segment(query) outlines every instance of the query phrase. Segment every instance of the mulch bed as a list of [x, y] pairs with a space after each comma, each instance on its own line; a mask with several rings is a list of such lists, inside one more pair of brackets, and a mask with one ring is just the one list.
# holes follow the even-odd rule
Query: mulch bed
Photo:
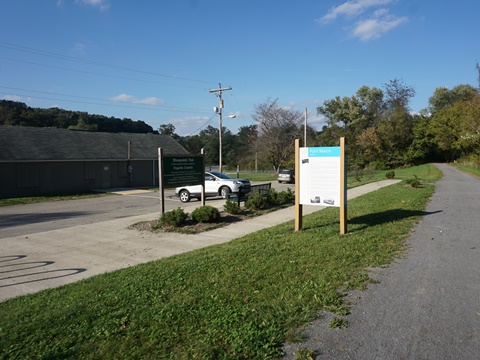
[[180, 227], [175, 227], [171, 226], [167, 227], [157, 227], [158, 220], [140, 222], [129, 226], [128, 228], [133, 230], [155, 232], [153, 233], [172, 232], [176, 232], [188, 234], [196, 234], [230, 225], [231, 224], [246, 220], [253, 217], [258, 216], [293, 205], [293, 203], [288, 203], [283, 205], [269, 208], [262, 210], [244, 210], [238, 214], [232, 214], [225, 212], [220, 212], [220, 218], [218, 222], [212, 223], [197, 223], [190, 218]]
[[239, 222], [261, 214], [261, 212], [254, 212], [250, 211], [248, 217], [246, 213], [232, 214], [221, 212], [219, 221], [214, 223], [198, 223], [189, 218], [181, 227], [157, 227], [158, 220], [139, 222], [128, 227], [132, 229], [140, 231], [147, 231], [156, 233], [167, 232], [177, 232], [195, 234], [214, 229], [226, 226], [230, 224]]

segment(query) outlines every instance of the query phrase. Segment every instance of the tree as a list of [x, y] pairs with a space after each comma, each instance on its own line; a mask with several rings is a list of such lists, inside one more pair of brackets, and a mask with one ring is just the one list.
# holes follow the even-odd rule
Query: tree
[[387, 109], [391, 111], [395, 111], [401, 109], [405, 111], [409, 111], [409, 104], [410, 98], [415, 97], [415, 91], [412, 87], [407, 85], [400, 79], [393, 79], [388, 84], [384, 84], [385, 90], [385, 100]]
[[167, 124], [161, 124], [159, 127], [158, 131], [160, 135], [165, 135], [170, 136], [174, 139], [178, 141], [182, 138], [177, 134], [175, 133], [175, 129], [176, 129], [174, 125], [170, 123]]
[[258, 136], [257, 147], [259, 155], [266, 159], [273, 167], [277, 173], [284, 163], [293, 157], [294, 153], [294, 145], [295, 139], [301, 137], [300, 128], [303, 119], [302, 112], [287, 108], [278, 106], [278, 99], [274, 100], [269, 99], [264, 103], [259, 104], [255, 106], [253, 118], [258, 123]]
[[205, 157], [205, 164], [208, 165], [219, 164], [219, 140], [218, 129], [208, 124], [207, 128], [200, 131], [199, 136], [201, 142], [203, 146]]
[[480, 94], [480, 90], [470, 85], [466, 84], [462, 84], [454, 87], [450, 90], [445, 87], [440, 87], [436, 88], [433, 95], [429, 99], [429, 109], [432, 115], [445, 108], [453, 106], [456, 102], [461, 101], [468, 101], [474, 98]]
[[258, 134], [257, 125], [249, 125], [240, 127], [237, 135], [237, 146], [236, 159], [236, 163], [247, 167], [254, 168], [258, 150], [257, 147]]
[[[326, 117], [327, 121], [327, 128], [323, 130], [320, 136], [323, 145], [338, 145], [338, 141], [340, 137], [345, 137], [348, 150], [347, 150], [350, 163], [360, 166], [363, 166], [367, 160], [363, 156], [362, 151], [362, 147], [356, 146], [357, 140], [362, 138], [364, 131], [371, 127], [376, 128], [381, 121], [385, 111], [384, 95], [382, 90], [372, 87], [362, 86], [353, 97], [337, 97], [332, 100], [325, 101], [323, 105], [317, 108], [317, 113]], [[328, 140], [329, 135], [333, 138]]]
[[471, 154], [479, 154], [480, 138], [480, 94], [469, 101], [457, 101], [451, 106], [442, 109], [432, 116], [430, 130], [434, 137], [436, 145], [448, 160], [455, 160], [462, 156], [467, 156]]

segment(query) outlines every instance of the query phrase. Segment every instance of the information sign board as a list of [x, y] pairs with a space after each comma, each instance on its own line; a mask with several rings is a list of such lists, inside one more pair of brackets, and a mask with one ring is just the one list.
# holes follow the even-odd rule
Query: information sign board
[[331, 206], [340, 207], [341, 183], [341, 147], [301, 147], [299, 150], [300, 159], [298, 159], [299, 163], [300, 195], [300, 204], [305, 205]]
[[189, 185], [197, 185], [203, 183], [204, 170], [203, 165], [203, 156], [181, 155], [174, 156], [163, 156], [163, 187], [175, 187]]

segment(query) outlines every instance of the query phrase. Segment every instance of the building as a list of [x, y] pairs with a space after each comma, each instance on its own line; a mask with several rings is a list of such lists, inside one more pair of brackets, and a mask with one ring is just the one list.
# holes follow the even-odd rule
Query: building
[[66, 129], [13, 126], [0, 126], [0, 198], [20, 197], [54, 193], [74, 192], [119, 187], [151, 187], [158, 186], [158, 148], [162, 147], [164, 155], [175, 155], [188, 154], [188, 151], [170, 136], [151, 134], [123, 133], [108, 133], [66, 130]]

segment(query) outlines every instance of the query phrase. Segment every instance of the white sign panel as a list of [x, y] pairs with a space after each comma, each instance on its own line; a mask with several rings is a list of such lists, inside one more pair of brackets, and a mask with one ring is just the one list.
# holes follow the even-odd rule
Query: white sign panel
[[298, 150], [300, 155], [299, 164], [300, 172], [299, 176], [300, 182], [300, 204], [307, 205], [330, 206], [340, 207], [341, 179], [341, 147], [302, 147]]

